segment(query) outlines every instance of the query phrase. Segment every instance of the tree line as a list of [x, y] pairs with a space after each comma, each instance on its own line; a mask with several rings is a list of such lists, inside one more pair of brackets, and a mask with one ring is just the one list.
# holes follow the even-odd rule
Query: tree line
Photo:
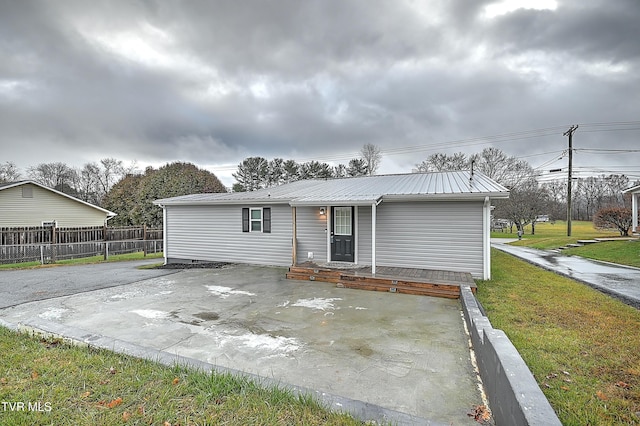
[[[567, 219], [567, 201], [568, 185], [566, 181], [558, 180], [543, 183], [539, 182], [539, 173], [527, 162], [508, 155], [496, 148], [486, 148], [482, 152], [469, 155], [462, 152], [451, 154], [435, 153], [416, 166], [418, 171], [426, 172], [476, 169], [511, 190], [507, 200], [495, 200], [494, 218], [505, 219], [522, 231], [526, 225], [531, 225], [532, 233], [535, 233], [536, 218], [541, 215], [547, 215], [552, 220]], [[598, 227], [612, 227], [617, 229], [625, 236], [631, 223], [631, 203], [630, 196], [623, 196], [622, 191], [631, 186], [630, 179], [626, 175], [610, 174], [576, 179], [572, 186], [572, 220], [582, 220], [593, 221]]]
[[[109, 225], [120, 226], [139, 225], [146, 224], [152, 227], [162, 227], [162, 210], [153, 204], [153, 200], [195, 193], [218, 192], [227, 192], [226, 188], [214, 174], [189, 163], [178, 162], [167, 164], [157, 169], [148, 166], [142, 173], [133, 166], [125, 167], [121, 160], [106, 158], [96, 163], [88, 163], [78, 170], [63, 163], [43, 163], [27, 168], [26, 177], [43, 185], [116, 213], [115, 217], [109, 220]], [[23, 178], [22, 174], [13, 162], [0, 163], [0, 183], [17, 181]]]
[[[160, 208], [151, 203], [157, 199], [196, 193], [223, 192], [229, 191], [214, 174], [189, 163], [169, 163], [157, 169], [150, 167], [140, 172], [134, 165], [126, 166], [121, 160], [107, 158], [87, 164], [80, 168], [73, 168], [63, 163], [43, 163], [27, 168], [26, 176], [36, 182], [119, 214], [109, 222], [118, 226], [146, 224], [150, 226], [161, 226], [162, 213]], [[506, 154], [497, 148], [487, 148], [478, 153], [469, 154], [461, 152], [451, 154], [435, 153], [416, 165], [416, 172], [432, 172], [462, 170], [471, 170], [482, 173], [510, 189], [510, 199], [495, 201], [494, 217], [509, 220], [519, 230], [530, 224], [534, 233], [537, 215], [547, 215], [552, 219], [566, 219], [567, 203], [567, 182], [559, 180], [543, 183], [539, 182], [539, 175], [528, 162]], [[371, 175], [377, 172], [381, 158], [380, 149], [371, 143], [362, 147], [359, 157], [336, 166], [316, 161], [301, 163], [280, 158], [269, 160], [262, 157], [248, 157], [238, 164], [232, 191], [251, 191], [304, 179], [324, 179]], [[572, 185], [574, 220], [595, 220], [604, 209], [615, 208], [630, 212], [630, 198], [622, 196], [622, 191], [631, 186], [628, 176], [611, 174], [578, 179]], [[23, 176], [13, 162], [0, 163], [0, 183], [20, 180]]]
[[262, 157], [248, 157], [238, 164], [237, 172], [232, 174], [236, 181], [232, 188], [234, 192], [252, 191], [305, 179], [323, 179], [340, 178], [372, 175], [377, 172], [381, 158], [380, 149], [374, 144], [365, 144], [360, 151], [360, 157], [351, 159], [347, 165], [341, 164], [334, 166], [324, 162], [312, 161], [300, 163], [290, 159], [286, 160], [279, 158], [268, 160]]

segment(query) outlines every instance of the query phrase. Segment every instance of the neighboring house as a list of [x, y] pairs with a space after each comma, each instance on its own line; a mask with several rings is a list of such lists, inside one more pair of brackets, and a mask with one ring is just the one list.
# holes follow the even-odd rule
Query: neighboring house
[[70, 227], [103, 226], [107, 220], [117, 214], [88, 203], [33, 181], [27, 180], [0, 184], [0, 227], [21, 227], [44, 226]]
[[371, 266], [374, 274], [376, 265], [469, 272], [476, 278], [490, 279], [490, 223], [491, 199], [509, 197], [508, 189], [483, 175], [463, 171], [453, 172], [371, 176], [328, 180], [304, 180], [252, 192], [195, 194], [154, 201], [163, 208], [165, 262], [204, 261], [220, 261], [287, 266], [307, 261], [320, 262], [345, 262]]
[[628, 190], [623, 191], [623, 194], [627, 193], [631, 194], [632, 202], [632, 232], [634, 233], [638, 232], [639, 226], [638, 211], [640, 207], [640, 185], [626, 189]]

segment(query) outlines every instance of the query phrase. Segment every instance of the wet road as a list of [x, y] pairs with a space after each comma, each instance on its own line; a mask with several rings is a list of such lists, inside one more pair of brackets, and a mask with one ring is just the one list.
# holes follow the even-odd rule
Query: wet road
[[492, 243], [493, 247], [500, 250], [518, 257], [538, 266], [565, 276], [585, 283], [607, 294], [613, 295], [630, 305], [640, 309], [640, 269], [596, 261], [575, 256], [569, 256], [558, 253], [525, 247], [511, 246], [506, 244]]

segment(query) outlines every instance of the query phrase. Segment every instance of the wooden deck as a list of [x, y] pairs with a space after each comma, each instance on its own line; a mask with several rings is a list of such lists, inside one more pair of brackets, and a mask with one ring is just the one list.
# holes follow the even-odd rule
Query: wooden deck
[[334, 283], [339, 287], [408, 294], [450, 298], [460, 298], [460, 286], [468, 285], [475, 294], [477, 287], [470, 273], [436, 270], [377, 266], [375, 276], [371, 272], [371, 267], [347, 269], [323, 266], [312, 263], [305, 263], [290, 267], [286, 277], [289, 279], [315, 281]]

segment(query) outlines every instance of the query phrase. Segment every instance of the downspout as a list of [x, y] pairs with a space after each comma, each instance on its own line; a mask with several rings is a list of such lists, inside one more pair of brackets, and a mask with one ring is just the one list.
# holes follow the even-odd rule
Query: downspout
[[490, 233], [490, 219], [491, 205], [489, 197], [487, 196], [484, 201], [483, 210], [483, 280], [491, 280], [491, 256]]

